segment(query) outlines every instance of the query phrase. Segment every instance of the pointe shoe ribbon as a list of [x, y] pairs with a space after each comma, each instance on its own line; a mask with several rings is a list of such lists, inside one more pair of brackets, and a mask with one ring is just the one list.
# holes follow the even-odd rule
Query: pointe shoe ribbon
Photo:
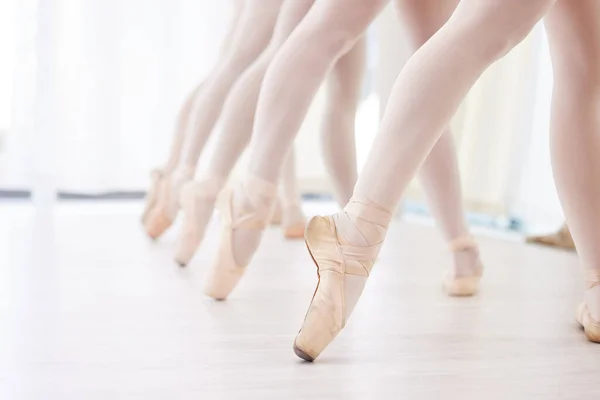
[[[483, 272], [483, 266], [479, 264], [474, 275], [468, 276], [461, 276], [457, 277], [452, 275], [449, 270], [444, 278], [444, 288], [449, 296], [473, 296], [478, 290], [479, 285]], [[473, 237], [469, 235], [465, 236], [459, 237], [450, 242], [449, 245], [450, 250], [454, 253], [473, 250], [477, 250], [477, 244]]]
[[246, 270], [247, 265], [239, 265], [234, 256], [232, 247], [233, 233], [235, 229], [247, 229], [264, 230], [268, 224], [271, 213], [271, 204], [256, 204], [254, 209], [250, 210], [243, 210], [234, 217], [233, 202], [233, 190], [227, 188], [218, 201], [218, 207], [222, 223], [219, 247], [217, 252], [216, 259], [212, 266], [208, 276], [204, 292], [208, 296], [218, 300], [225, 300], [237, 285]]
[[345, 326], [363, 290], [383, 242], [368, 246], [354, 246], [337, 233], [346, 224], [354, 224], [349, 215], [365, 220], [387, 229], [391, 213], [385, 210], [375, 208], [371, 205], [365, 208], [361, 202], [353, 201], [345, 207], [345, 213], [335, 220], [332, 216], [312, 218], [307, 225], [305, 237], [306, 245], [317, 268], [318, 283], [302, 326], [294, 342], [294, 351], [297, 356], [307, 361], [314, 361], [320, 354], [335, 338]]

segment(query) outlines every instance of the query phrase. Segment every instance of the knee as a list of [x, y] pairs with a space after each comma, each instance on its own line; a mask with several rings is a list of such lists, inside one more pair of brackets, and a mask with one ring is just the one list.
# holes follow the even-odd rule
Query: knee
[[507, 13], [502, 10], [498, 10], [493, 7], [481, 7], [476, 12], [472, 13], [468, 21], [465, 33], [470, 36], [487, 61], [494, 61], [503, 57], [511, 50], [527, 37], [527, 36], [539, 19], [536, 14], [528, 13], [519, 14], [513, 12]]
[[336, 15], [332, 13], [324, 13], [310, 28], [310, 30], [305, 31], [308, 41], [311, 45], [312, 49], [328, 59], [334, 60], [351, 49], [362, 32], [358, 32], [350, 26], [340, 22]]
[[555, 83], [559, 85], [564, 83], [570, 90], [579, 91], [600, 91], [600, 56], [599, 49], [600, 44], [595, 40], [587, 40], [580, 38], [568, 37], [561, 32], [557, 33], [549, 32], [550, 40], [550, 47]]
[[269, 30], [261, 31], [254, 34], [236, 44], [226, 56], [217, 63], [216, 70], [225, 76], [230, 75], [237, 76], [247, 69], [251, 65], [263, 54], [267, 53], [270, 38]]

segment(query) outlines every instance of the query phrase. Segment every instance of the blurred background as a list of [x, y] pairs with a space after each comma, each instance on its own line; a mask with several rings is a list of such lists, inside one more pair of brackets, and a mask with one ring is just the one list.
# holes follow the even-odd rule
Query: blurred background
[[[165, 0], [1, 0], [0, 5], [0, 194], [0, 199], [31, 200], [36, 207], [49, 207], [65, 199], [76, 197], [100, 202], [108, 198], [140, 202], [148, 185], [149, 171], [165, 162], [172, 137], [176, 113], [186, 94], [209, 71], [216, 59], [231, 11], [228, 1]], [[551, 69], [544, 29], [540, 24], [520, 46], [486, 72], [469, 95], [453, 122], [460, 163], [466, 205], [473, 224], [524, 232], [553, 231], [562, 221], [562, 214], [555, 191], [549, 159], [548, 142], [549, 103], [552, 86]], [[389, 6], [369, 31], [369, 65], [361, 108], [356, 120], [359, 167], [363, 163], [378, 127], [378, 122], [394, 79], [407, 57], [402, 30]], [[314, 103], [297, 142], [297, 166], [301, 189], [306, 196], [327, 199], [331, 194], [331, 188], [320, 158], [319, 130], [322, 92]], [[401, 212], [426, 216], [428, 212], [418, 184], [412, 184], [404, 202]]]

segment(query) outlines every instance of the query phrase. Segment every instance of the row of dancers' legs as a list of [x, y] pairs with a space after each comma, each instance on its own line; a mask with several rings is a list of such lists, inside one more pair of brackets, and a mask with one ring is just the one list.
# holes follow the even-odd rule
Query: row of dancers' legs
[[[181, 236], [176, 255], [177, 261], [182, 264], [188, 263], [200, 243], [216, 202], [218, 194], [222, 191], [233, 168], [250, 141], [257, 100], [264, 75], [274, 55], [290, 33], [298, 24], [311, 6], [312, 1], [284, 2], [277, 18], [272, 40], [266, 49], [260, 56], [239, 78], [234, 85], [227, 99], [222, 116], [222, 131], [218, 138], [217, 144], [206, 169], [200, 173], [198, 181], [193, 183], [195, 198], [183, 201], [195, 207], [184, 210], [188, 227]], [[288, 231], [284, 231], [285, 235], [296, 236], [296, 230], [303, 231], [304, 223], [298, 200], [291, 197], [297, 195], [295, 170], [289, 167], [294, 161], [293, 154], [287, 148], [284, 157], [286, 164], [282, 175], [286, 181], [283, 185], [282, 222]], [[291, 215], [296, 221], [285, 221]], [[198, 217], [190, 218], [193, 212]], [[272, 194], [277, 195], [275, 188]], [[191, 230], [195, 234], [188, 234]], [[244, 241], [243, 237], [238, 241]]]
[[[412, 177], [422, 168], [420, 176], [445, 236], [459, 255], [447, 285], [452, 292], [454, 282], [469, 295], [475, 290], [482, 270], [476, 248], [469, 238], [460, 202], [460, 188], [451, 139], [444, 129], [466, 94], [484, 70], [523, 39], [545, 14], [555, 71], [555, 89], [552, 114], [552, 158], [558, 188], [586, 273], [588, 284], [585, 303], [579, 308], [578, 317], [590, 339], [600, 340], [600, 252], [594, 245], [594, 229], [600, 222], [600, 203], [597, 199], [600, 160], [596, 157], [598, 125], [594, 112], [599, 84], [597, 58], [599, 33], [596, 22], [600, 16], [600, 7], [592, 0], [573, 2], [566, 0], [488, 0], [463, 0], [449, 20], [431, 39], [426, 40], [445, 20], [452, 9], [442, 10], [437, 2], [397, 0], [412, 33], [416, 48], [422, 44], [401, 72], [393, 89], [381, 127], [366, 165], [344, 210], [332, 216], [313, 218], [306, 229], [306, 241], [319, 272], [319, 283], [294, 349], [299, 356], [311, 360], [318, 356], [344, 326], [358, 300], [384, 239], [393, 211]], [[387, 0], [323, 0], [316, 3], [285, 42], [272, 53], [260, 75], [252, 100], [258, 99], [258, 108], [246, 114], [246, 121], [255, 121], [248, 173], [242, 183], [223, 197], [220, 206], [224, 220], [219, 252], [207, 285], [207, 294], [220, 299], [225, 298], [237, 284], [259, 243], [276, 198], [277, 184], [287, 155], [312, 99], [331, 66], [354, 45]], [[207, 173], [200, 179], [215, 179], [216, 187], [223, 188], [218, 173]], [[349, 197], [337, 189], [340, 200]], [[248, 132], [245, 136], [244, 148], [250, 136]], [[229, 166], [221, 176], [227, 177]], [[298, 6], [304, 1], [293, 1]], [[425, 9], [429, 14], [418, 14]]]
[[[347, 6], [350, 10], [340, 10], [348, 5], [344, 2], [326, 1], [314, 5], [305, 19], [285, 43], [271, 64], [261, 92], [260, 103], [255, 123], [256, 134], [262, 135], [255, 140], [247, 180], [233, 194], [232, 219], [256, 219], [256, 213], [272, 204], [273, 186], [279, 176], [279, 168], [288, 144], [295, 136], [302, 122], [311, 101], [330, 67], [340, 55], [350, 48], [386, 2], [357, 2]], [[421, 173], [421, 177], [440, 225], [456, 254], [454, 266], [450, 274], [450, 291], [454, 294], [474, 294], [481, 269], [477, 248], [469, 237], [462, 208], [459, 175], [451, 136], [447, 131], [443, 139], [436, 145]], [[440, 8], [437, 2], [402, 1], [398, 3], [401, 15], [407, 20], [410, 34], [415, 49], [428, 39], [445, 21], [451, 13], [456, 3], [447, 2], [445, 7]], [[252, 229], [234, 229], [232, 235], [234, 243], [232, 249], [239, 268], [247, 265], [259, 242], [262, 231], [254, 228], [263, 224], [254, 223]], [[248, 194], [249, 188], [264, 188], [264, 193]], [[466, 285], [453, 285], [455, 280], [463, 280]], [[289, 75], [296, 78], [292, 81], [288, 80]], [[270, 111], [261, 114], [261, 109]], [[227, 296], [220, 292], [220, 297]]]
[[[198, 148], [202, 147], [209, 128], [213, 127], [215, 120], [214, 108], [195, 118], [207, 129], [192, 129], [199, 123], [192, 123], [195, 115], [206, 111], [196, 109], [199, 100], [207, 99], [216, 85], [211, 81], [225, 75], [221, 82], [231, 82], [233, 74], [227, 72], [236, 68], [221, 69], [225, 61], [219, 62], [214, 72], [191, 94], [182, 108], [174, 141], [168, 163], [162, 175], [156, 173], [154, 178], [159, 189], [151, 192], [147, 203], [149, 211], [144, 212], [147, 230], [151, 237], [157, 237], [172, 224], [180, 203], [185, 208], [184, 224], [176, 252], [176, 260], [183, 265], [190, 260], [201, 240], [218, 195], [224, 187], [230, 173], [250, 139], [258, 94], [266, 70], [277, 51], [312, 6], [314, 0], [303, 0], [280, 3], [258, 4], [246, 1], [242, 11], [238, 12], [227, 38], [254, 34], [245, 30], [244, 18], [264, 27], [274, 25], [273, 36], [268, 46], [252, 64], [237, 78], [228, 91], [222, 110], [217, 110], [223, 123], [222, 132], [206, 169], [201, 172], [197, 182], [187, 184], [195, 170], [196, 155], [186, 162], [181, 160], [186, 136], [190, 136], [191, 148], [187, 153], [199, 153]], [[354, 121], [359, 98], [365, 59], [365, 42], [361, 38], [353, 48], [337, 62], [332, 71], [323, 125], [323, 144], [326, 163], [333, 176], [337, 197], [343, 205], [349, 197], [356, 179], [356, 163], [354, 147]], [[279, 195], [284, 235], [289, 238], [302, 237], [304, 232], [304, 217], [300, 207], [293, 153], [292, 149], [284, 163]], [[252, 44], [245, 42], [224, 47], [222, 59], [231, 59], [230, 53]], [[249, 7], [263, 9], [270, 6], [279, 13], [263, 12], [259, 16], [245, 9]], [[236, 64], [245, 64], [238, 60]]]
[[[485, 69], [519, 43], [551, 8], [547, 21], [556, 79], [552, 123], [552, 149], [554, 170], [564, 208], [588, 278], [586, 301], [579, 310], [578, 317], [590, 339], [600, 341], [600, 288], [600, 251], [595, 245], [594, 229], [600, 222], [600, 203], [597, 198], [600, 161], [598, 157], [598, 121], [594, 113], [599, 81], [597, 75], [598, 30], [596, 22], [600, 16], [600, 7], [595, 1], [513, 0], [463, 0], [448, 22], [414, 54], [397, 78], [381, 127], [366, 165], [358, 180], [352, 199], [343, 211], [329, 217], [315, 217], [307, 226], [306, 241], [319, 272], [319, 283], [295, 346], [297, 355], [310, 361], [318, 356], [344, 326], [360, 295], [384, 239], [393, 211], [406, 187], [432, 150], [464, 97]], [[237, 228], [236, 221], [251, 221], [259, 238], [264, 212], [272, 202], [273, 188], [277, 181], [285, 152], [290, 147], [308, 107], [329, 67], [361, 34], [387, 1], [326, 0], [316, 4], [275, 57], [265, 79], [258, 105], [248, 176], [226, 204], [232, 224], [223, 228], [224, 236]], [[244, 269], [218, 262], [212, 272], [217, 279], [211, 283], [220, 289], [222, 296], [234, 287]], [[257, 237], [238, 259], [248, 262], [259, 241]]]
[[181, 111], [176, 132], [167, 166], [162, 174], [157, 174], [160, 180], [155, 191], [155, 196], [149, 196], [148, 206], [150, 210], [145, 214], [144, 221], [148, 234], [155, 239], [171, 226], [179, 209], [180, 203], [179, 195], [182, 186], [193, 178], [199, 157], [219, 118], [225, 101], [233, 85], [238, 78], [257, 58], [270, 43], [277, 16], [284, 0], [237, 0], [233, 2], [235, 10], [232, 22], [218, 62], [208, 76], [190, 95]]

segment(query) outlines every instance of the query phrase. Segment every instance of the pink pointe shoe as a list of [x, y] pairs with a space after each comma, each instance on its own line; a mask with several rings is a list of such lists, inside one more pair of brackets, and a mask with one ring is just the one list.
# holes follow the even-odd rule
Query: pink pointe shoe
[[146, 232], [152, 239], [156, 239], [162, 235], [173, 223], [180, 207], [179, 200], [179, 195], [181, 187], [187, 182], [191, 180], [194, 172], [192, 168], [186, 168], [176, 173], [172, 176], [165, 176], [161, 179], [157, 196], [156, 204], [148, 214], [145, 221], [145, 228]]
[[[576, 319], [583, 329], [588, 340], [596, 343], [600, 343], [600, 322], [596, 320], [591, 316], [585, 301], [578, 306], [576, 315]], [[600, 285], [600, 270], [590, 270], [592, 269], [586, 271], [587, 290], [590, 290]]]
[[[318, 283], [304, 321], [303, 325], [294, 342], [293, 348], [296, 355], [303, 360], [313, 362], [321, 353], [336, 337], [345, 326], [362, 293], [379, 251], [382, 243], [372, 246], [356, 246], [352, 245], [339, 235], [334, 220], [332, 216], [323, 217], [318, 216], [312, 218], [307, 224], [305, 238], [307, 248], [317, 268]], [[374, 221], [381, 226], [387, 226], [390, 214], [382, 210], [380, 214], [370, 209], [369, 221]], [[352, 206], [352, 202], [346, 209]]]
[[222, 189], [224, 185], [224, 180], [213, 178], [196, 182], [192, 181], [185, 184], [182, 188], [180, 202], [182, 208], [184, 220], [182, 229], [176, 247], [174, 260], [182, 267], [186, 266], [194, 256], [204, 237], [206, 227], [210, 221], [214, 209], [214, 205], [219, 193]]
[[154, 208], [158, 199], [159, 189], [160, 183], [164, 175], [162, 169], [156, 169], [151, 172], [150, 176], [151, 184], [146, 196], [145, 206], [142, 214], [141, 219], [142, 224], [145, 224], [147, 218], [152, 209]]
[[206, 295], [216, 300], [225, 300], [237, 285], [246, 270], [247, 265], [239, 265], [233, 253], [232, 243], [234, 230], [241, 229], [262, 231], [268, 225], [271, 213], [271, 208], [264, 206], [258, 206], [257, 210], [247, 211], [235, 218], [233, 210], [233, 190], [227, 188], [217, 202], [220, 213], [222, 225], [219, 246], [215, 261], [212, 266], [208, 276], [204, 291]]
[[303, 239], [305, 231], [306, 224], [306, 220], [303, 212], [300, 205], [294, 204], [295, 205], [286, 206], [283, 211], [282, 225], [282, 229], [284, 237], [289, 240], [294, 240]]
[[277, 199], [274, 204], [272, 212], [270, 218], [269, 224], [274, 226], [278, 226], [282, 224], [283, 215], [283, 211], [281, 201]]
[[[483, 272], [483, 267], [480, 261], [477, 259], [477, 265], [474, 274], [458, 276], [452, 271], [447, 272], [444, 278], [444, 289], [449, 296], [463, 297], [475, 295], [479, 289], [479, 285]], [[470, 235], [453, 240], [450, 244], [450, 248], [453, 253], [457, 253], [467, 251], [477, 251], [477, 245], [474, 239]]]

